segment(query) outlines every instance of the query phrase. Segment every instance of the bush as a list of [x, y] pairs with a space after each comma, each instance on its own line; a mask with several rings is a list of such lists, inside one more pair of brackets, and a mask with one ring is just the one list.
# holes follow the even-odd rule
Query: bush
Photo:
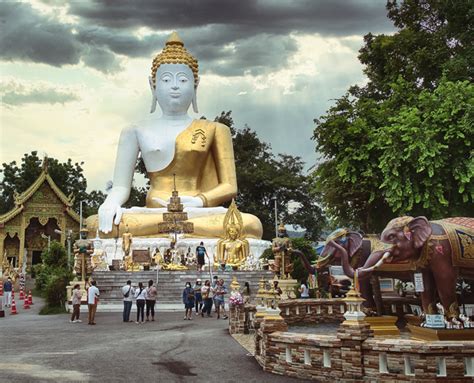
[[39, 313], [44, 314], [63, 312], [67, 298], [66, 293], [66, 288], [73, 276], [71, 271], [67, 263], [67, 256], [66, 251], [60, 243], [53, 241], [49, 249], [44, 250], [42, 255], [43, 263], [39, 265], [35, 266], [36, 280], [36, 288], [46, 300], [46, 307]]

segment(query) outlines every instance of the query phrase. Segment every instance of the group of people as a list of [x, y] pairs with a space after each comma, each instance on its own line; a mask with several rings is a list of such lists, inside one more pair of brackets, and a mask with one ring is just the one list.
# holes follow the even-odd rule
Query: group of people
[[140, 324], [145, 323], [145, 306], [146, 308], [146, 321], [155, 321], [155, 306], [157, 298], [157, 289], [152, 279], [148, 281], [148, 287], [144, 287], [143, 283], [139, 282], [137, 287], [133, 287], [131, 280], [128, 280], [121, 290], [123, 297], [124, 308], [123, 311], [123, 322], [133, 322], [130, 318], [130, 314], [134, 297], [136, 301], [137, 311], [137, 315], [135, 323]]
[[[100, 294], [99, 290], [96, 285], [96, 281], [91, 280], [86, 282], [85, 286], [87, 299], [88, 309], [88, 325], [96, 325], [95, 319], [95, 315], [97, 310], [97, 306], [99, 299]], [[75, 284], [72, 291], [72, 295], [71, 299], [73, 308], [73, 310], [70, 321], [72, 323], [81, 323], [80, 316], [80, 311], [82, 296], [82, 292], [80, 284]]]
[[198, 278], [193, 287], [191, 282], [186, 282], [186, 284], [182, 294], [182, 298], [185, 308], [185, 313], [184, 320], [191, 320], [193, 309], [195, 309], [195, 314], [208, 317], [212, 317], [211, 313], [213, 304], [214, 306], [217, 319], [228, 319], [225, 308], [225, 296], [228, 292], [223, 279], [220, 279], [214, 275], [212, 285], [210, 280], [205, 280], [204, 285], [202, 285], [202, 281]]
[[[186, 282], [185, 287], [182, 293], [182, 300], [185, 307], [185, 311], [184, 320], [192, 320], [193, 308], [195, 311], [195, 315], [200, 315], [203, 317], [211, 317], [212, 308], [214, 305], [217, 318], [228, 319], [225, 307], [225, 297], [228, 292], [223, 279], [214, 275], [212, 282], [208, 279], [202, 285], [202, 281], [199, 277], [195, 282], [193, 287], [191, 282]], [[155, 321], [155, 307], [158, 292], [153, 280], [149, 280], [146, 288], [141, 281], [135, 288], [130, 280], [120, 289], [123, 297], [123, 322], [134, 322], [130, 319], [130, 315], [134, 298], [136, 302], [137, 314], [135, 323], [140, 324], [146, 321]], [[95, 325], [95, 315], [100, 294], [95, 281], [92, 280], [86, 283], [88, 311], [88, 325]], [[70, 320], [71, 323], [80, 323], [80, 309], [82, 296], [82, 292], [79, 283], [73, 287], [72, 296], [73, 313]], [[10, 277], [4, 284], [5, 306], [9, 308], [12, 285]], [[302, 298], [309, 298], [309, 290], [306, 281], [302, 281], [299, 290]], [[243, 292], [244, 302], [249, 301], [250, 297], [250, 286], [246, 281]], [[274, 289], [280, 295], [282, 292], [278, 285], [278, 281], [274, 281]], [[146, 320], [145, 317], [145, 307], [146, 309]]]

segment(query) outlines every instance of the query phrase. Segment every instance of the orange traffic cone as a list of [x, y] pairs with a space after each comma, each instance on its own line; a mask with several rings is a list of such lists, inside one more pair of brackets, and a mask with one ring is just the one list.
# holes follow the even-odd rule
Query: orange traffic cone
[[28, 298], [25, 297], [24, 302], [23, 309], [30, 309], [30, 307], [29, 303]]
[[3, 296], [3, 283], [0, 279], [0, 296]]
[[12, 293], [11, 291], [12, 295], [11, 294], [12, 298], [13, 300], [15, 296], [15, 291], [13, 286], [12, 289]]
[[20, 288], [20, 291], [19, 300], [24, 300], [25, 298], [25, 296], [22, 285]]
[[31, 290], [29, 290], [28, 297], [28, 303], [30, 306], [33, 305], [32, 294], [31, 295]]
[[11, 315], [19, 314], [17, 312], [16, 305], [14, 297], [12, 297], [11, 311]]

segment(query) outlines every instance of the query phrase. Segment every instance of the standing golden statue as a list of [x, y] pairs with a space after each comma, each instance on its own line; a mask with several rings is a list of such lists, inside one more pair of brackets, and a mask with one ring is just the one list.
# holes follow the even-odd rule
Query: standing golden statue
[[91, 260], [91, 256], [94, 252], [91, 240], [85, 239], [87, 238], [88, 230], [84, 228], [80, 230], [80, 239], [76, 240], [73, 248], [75, 260], [74, 265], [74, 270], [77, 275], [81, 275], [82, 281], [85, 281], [87, 275], [91, 275], [93, 268]]
[[128, 225], [127, 224], [125, 233], [123, 233], [122, 238], [122, 248], [124, 256], [124, 260], [129, 254], [131, 249], [132, 243], [133, 242], [132, 235], [129, 231]]
[[282, 279], [286, 279], [290, 278], [289, 274], [293, 271], [293, 263], [291, 262], [291, 258], [292, 246], [290, 238], [288, 238], [286, 230], [284, 225], [281, 222], [278, 229], [278, 237], [274, 238], [272, 242], [272, 252], [274, 253], [274, 257], [275, 261], [270, 266], [271, 271], [278, 275]]
[[217, 242], [217, 258], [214, 264], [221, 265], [229, 265], [235, 268], [241, 266], [246, 260], [249, 255], [249, 242], [245, 238], [243, 230], [244, 225], [243, 224], [242, 215], [238, 209], [233, 199], [224, 218], [223, 228], [224, 228], [225, 237]]
[[285, 226], [281, 223], [278, 229], [278, 236], [272, 240], [272, 249], [275, 259], [273, 264], [270, 264], [271, 271], [275, 273], [274, 280], [274, 286], [278, 286], [281, 291], [280, 295], [281, 299], [285, 299], [296, 298], [295, 291], [295, 287], [299, 283], [290, 276], [294, 266], [291, 261], [291, 257], [293, 250], [291, 241], [286, 232]]

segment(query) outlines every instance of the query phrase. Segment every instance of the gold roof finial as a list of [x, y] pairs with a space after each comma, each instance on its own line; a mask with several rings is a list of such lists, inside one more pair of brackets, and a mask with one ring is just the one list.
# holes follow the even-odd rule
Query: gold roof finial
[[156, 89], [156, 73], [159, 66], [163, 64], [184, 64], [190, 67], [193, 73], [195, 88], [198, 84], [198, 60], [189, 53], [184, 47], [184, 43], [176, 32], [173, 32], [167, 41], [164, 48], [154, 59], [152, 64], [151, 73], [153, 85]]

